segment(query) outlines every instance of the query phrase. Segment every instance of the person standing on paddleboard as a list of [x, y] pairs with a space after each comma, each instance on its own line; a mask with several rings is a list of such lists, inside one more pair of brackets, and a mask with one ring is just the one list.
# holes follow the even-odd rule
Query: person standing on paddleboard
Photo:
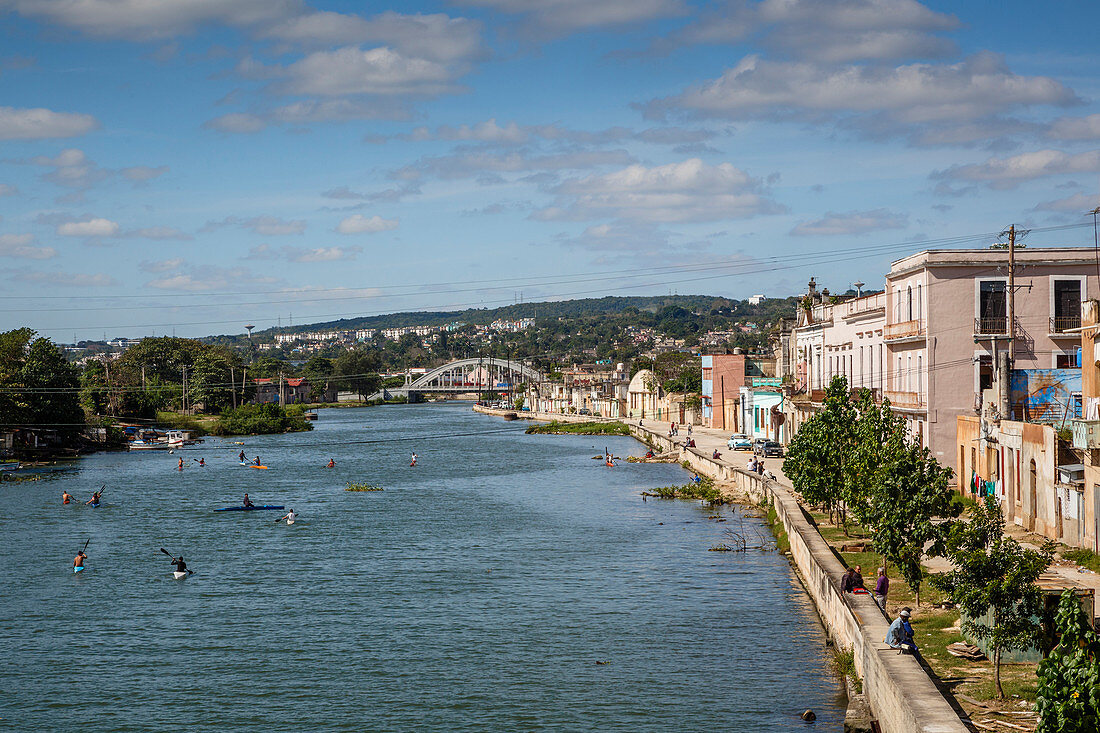
[[245, 463], [246, 459], [246, 455], [244, 451], [243, 452], [243, 448], [239, 454], [239, 460], [241, 463]]
[[184, 468], [184, 462], [182, 457], [180, 457], [178, 461], [178, 470], [182, 471]]
[[414, 468], [417, 464], [417, 459], [418, 457], [416, 453], [412, 453], [410, 466]]

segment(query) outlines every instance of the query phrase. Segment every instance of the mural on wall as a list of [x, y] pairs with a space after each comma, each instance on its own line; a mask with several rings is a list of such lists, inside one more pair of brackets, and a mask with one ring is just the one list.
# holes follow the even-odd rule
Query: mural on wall
[[1013, 370], [1011, 376], [1011, 391], [1012, 419], [1055, 424], [1081, 417], [1081, 369], [1033, 369], [1029, 370]]

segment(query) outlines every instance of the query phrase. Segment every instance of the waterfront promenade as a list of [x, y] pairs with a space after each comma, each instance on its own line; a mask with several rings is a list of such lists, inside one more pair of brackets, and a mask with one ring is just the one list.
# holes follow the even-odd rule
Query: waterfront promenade
[[[779, 467], [780, 459], [766, 459], [767, 468], [777, 477], [774, 482], [743, 470], [750, 453], [726, 449], [728, 435], [716, 430], [692, 427], [696, 448], [682, 449], [688, 437], [684, 427], [678, 436], [668, 437], [669, 423], [647, 420], [640, 427], [637, 420], [628, 423], [634, 436], [665, 451], [679, 450], [680, 461], [686, 461], [696, 471], [714, 478], [717, 486], [737, 499], [768, 503], [774, 507], [790, 544], [790, 557], [835, 646], [852, 650], [857, 671], [863, 680], [864, 695], [884, 733], [963, 733], [968, 727], [919, 662], [912, 656], [899, 654], [883, 642], [890, 622], [870, 595], [857, 596], [840, 592], [840, 580], [846, 569], [802, 509]], [[521, 417], [538, 421], [593, 422], [605, 419], [585, 416], [522, 412]], [[511, 412], [475, 406], [476, 411], [499, 415]], [[710, 457], [716, 449], [722, 454], [720, 460]]]

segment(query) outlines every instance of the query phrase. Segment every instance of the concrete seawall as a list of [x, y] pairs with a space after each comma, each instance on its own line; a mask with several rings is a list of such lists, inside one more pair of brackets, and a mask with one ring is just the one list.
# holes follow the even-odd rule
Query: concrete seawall
[[[791, 558], [834, 644], [852, 650], [857, 671], [863, 679], [864, 694], [884, 733], [965, 733], [969, 730], [914, 657], [900, 654], [883, 643], [889, 623], [870, 595], [854, 595], [841, 593], [840, 582], [845, 568], [805, 514], [787, 487], [736, 467], [697, 449], [681, 450], [681, 460], [687, 461], [695, 471], [712, 477], [756, 502], [767, 502], [774, 507], [789, 540]], [[644, 427], [630, 425], [631, 432], [638, 439], [664, 451], [681, 449], [683, 436], [673, 439]], [[540, 421], [583, 422], [601, 420], [587, 416], [518, 412], [518, 417]], [[476, 407], [476, 411], [502, 416], [505, 411]]]

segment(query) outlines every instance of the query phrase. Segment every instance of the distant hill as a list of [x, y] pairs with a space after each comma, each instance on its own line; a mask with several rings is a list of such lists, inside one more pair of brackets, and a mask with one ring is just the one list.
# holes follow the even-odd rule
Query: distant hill
[[[575, 318], [620, 313], [629, 308], [655, 313], [665, 307], [674, 306], [690, 311], [706, 313], [715, 308], [731, 308], [740, 305], [742, 311], [747, 302], [715, 296], [699, 295], [672, 295], [668, 296], [611, 296], [596, 298], [516, 304], [492, 309], [473, 309], [433, 312], [413, 311], [272, 328], [254, 332], [254, 339], [265, 341], [275, 333], [297, 333], [309, 331], [380, 329], [407, 326], [436, 326], [458, 321], [471, 324], [488, 324], [498, 319], [510, 320], [533, 317], [540, 319]], [[216, 338], [235, 338], [230, 335]], [[757, 310], [755, 306], [749, 306], [749, 310]]]

